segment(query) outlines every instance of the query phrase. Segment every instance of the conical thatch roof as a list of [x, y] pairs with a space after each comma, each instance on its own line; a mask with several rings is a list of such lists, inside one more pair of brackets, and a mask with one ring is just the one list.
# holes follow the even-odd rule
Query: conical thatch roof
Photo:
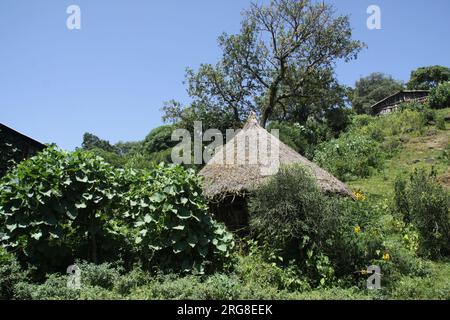
[[[295, 164], [302, 164], [315, 178], [320, 189], [325, 193], [354, 197], [352, 193], [347, 186], [329, 173], [296, 152], [260, 126], [255, 115], [251, 113], [243, 129], [239, 132], [221, 148], [217, 152], [199, 173], [204, 179], [204, 195], [210, 199], [220, 200], [228, 196], [243, 195], [251, 191], [276, 171], [270, 170], [270, 165], [274, 165], [273, 160], [265, 159], [258, 155], [256, 160], [254, 154], [263, 154], [257, 147], [261, 147], [271, 159], [275, 159], [279, 161], [274, 167]], [[244, 153], [245, 160], [240, 159]]]

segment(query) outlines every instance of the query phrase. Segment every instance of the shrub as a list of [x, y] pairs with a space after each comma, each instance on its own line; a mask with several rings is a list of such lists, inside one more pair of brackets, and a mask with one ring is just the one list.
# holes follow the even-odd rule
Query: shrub
[[[359, 248], [353, 240], [354, 236], [352, 235], [354, 226], [341, 215], [343, 208], [341, 201], [327, 197], [320, 192], [313, 180], [301, 166], [292, 166], [283, 168], [265, 184], [257, 189], [250, 200], [249, 208], [251, 228], [265, 241], [270, 242], [273, 248], [280, 250], [279, 254], [285, 263], [294, 260], [301, 271], [302, 275], [310, 279], [313, 285], [326, 285], [332, 283], [336, 275], [350, 274], [359, 270], [361, 261], [366, 256], [362, 252], [367, 251], [367, 248]], [[362, 257], [353, 261], [354, 257]]]
[[314, 158], [314, 162], [339, 178], [343, 180], [352, 180], [356, 178], [362, 178], [370, 176], [372, 171], [376, 169], [381, 169], [384, 161], [384, 156], [379, 143], [374, 140], [362, 135], [345, 134], [338, 138], [322, 144], [316, 152]]
[[105, 263], [97, 265], [92, 263], [84, 262], [78, 262], [77, 265], [81, 271], [80, 279], [81, 277], [81, 286], [95, 286], [111, 290], [115, 285], [118, 281], [120, 277], [120, 268], [110, 263]]
[[277, 263], [280, 257], [267, 257], [267, 247], [253, 247], [251, 253], [247, 256], [241, 256], [236, 267], [236, 274], [242, 282], [250, 286], [260, 288], [274, 288], [278, 290], [284, 290], [293, 291], [300, 290], [302, 291], [311, 289], [305, 276], [303, 276], [298, 268], [292, 264], [281, 268]]
[[146, 174], [142, 175], [139, 183], [133, 184], [129, 192], [124, 198], [124, 207], [130, 208], [125, 216], [135, 223], [136, 231], [136, 242], [143, 256], [144, 266], [148, 268], [154, 266], [170, 271], [179, 272], [188, 272], [193, 271], [202, 273], [216, 267], [221, 268], [230, 257], [230, 252], [234, 244], [232, 235], [226, 231], [224, 225], [218, 223], [212, 219], [208, 212], [206, 201], [203, 197], [199, 179], [193, 170], [186, 170], [179, 166], [167, 166], [162, 163]]
[[67, 276], [64, 276], [56, 274], [50, 274], [46, 280], [43, 284], [37, 284], [25, 282], [21, 282], [16, 285], [14, 298], [20, 300], [71, 300], [78, 299], [80, 294], [79, 290], [68, 288], [67, 283]]
[[448, 264], [442, 264], [435, 264], [430, 272], [425, 276], [406, 275], [401, 277], [395, 284], [389, 292], [389, 298], [394, 299], [415, 299], [413, 300], [421, 299], [436, 300], [434, 299], [449, 300], [450, 298], [450, 283], [448, 280], [448, 276], [450, 272]]
[[10, 299], [14, 296], [15, 290], [15, 286], [19, 283], [26, 280], [27, 276], [26, 272], [22, 270], [15, 256], [9, 253], [4, 249], [0, 247], [0, 300], [6, 299]]
[[18, 167], [4, 178], [0, 187], [0, 219], [5, 226], [2, 239], [3, 246], [17, 251], [20, 260], [39, 266], [41, 271], [64, 269], [74, 261], [75, 257], [95, 260], [99, 257], [104, 257], [105, 251], [113, 252], [116, 257], [118, 252], [114, 241], [116, 237], [106, 229], [111, 221], [110, 208], [117, 197], [116, 186], [116, 172], [100, 158], [82, 151], [67, 153], [51, 147], [18, 165]]
[[438, 109], [450, 107], [450, 81], [439, 84], [436, 88], [432, 89], [430, 94], [429, 97], [429, 104], [431, 108]]
[[149, 284], [151, 280], [151, 278], [149, 274], [141, 269], [141, 267], [137, 267], [135, 266], [130, 272], [121, 276], [118, 280], [115, 286], [115, 290], [122, 295], [127, 295], [131, 293], [135, 289], [141, 286]]
[[447, 192], [442, 186], [437, 183], [433, 171], [429, 176], [422, 170], [416, 170], [411, 175], [409, 181], [401, 178], [397, 179], [395, 185], [395, 202], [397, 211], [401, 213], [405, 222], [410, 223], [416, 227], [420, 234], [420, 252], [424, 255], [436, 258], [450, 253], [450, 217], [449, 212], [450, 198]]

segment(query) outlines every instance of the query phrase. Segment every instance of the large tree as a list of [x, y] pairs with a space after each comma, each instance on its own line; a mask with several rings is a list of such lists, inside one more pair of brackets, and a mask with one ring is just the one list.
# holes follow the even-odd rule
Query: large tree
[[[297, 108], [302, 99], [309, 102], [312, 97], [320, 96], [321, 90], [335, 80], [332, 76], [335, 62], [339, 59], [349, 60], [354, 58], [363, 46], [361, 42], [352, 40], [348, 16], [336, 16], [332, 6], [322, 3], [316, 3], [310, 0], [272, 0], [269, 5], [252, 4], [250, 8], [244, 12], [240, 33], [234, 35], [222, 34], [218, 40], [223, 55], [217, 65], [203, 64], [196, 72], [188, 69], [187, 76], [188, 91], [193, 100], [189, 114], [211, 114], [234, 126], [239, 125], [245, 118], [250, 110], [256, 111], [264, 127], [271, 116], [277, 113]], [[167, 108], [172, 112], [177, 108]]]
[[421, 67], [411, 72], [410, 80], [407, 85], [409, 89], [431, 89], [437, 87], [441, 83], [445, 82], [450, 81], [450, 68], [442, 66], [436, 65], [437, 66]]
[[356, 81], [355, 87], [350, 95], [353, 110], [359, 114], [370, 113], [370, 107], [377, 102], [390, 95], [404, 88], [403, 84], [401, 82], [394, 79], [390, 76], [382, 73], [373, 73]]

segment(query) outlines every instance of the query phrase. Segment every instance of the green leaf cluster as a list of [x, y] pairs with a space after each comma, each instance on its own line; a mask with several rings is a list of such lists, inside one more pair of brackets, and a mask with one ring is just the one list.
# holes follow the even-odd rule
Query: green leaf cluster
[[186, 170], [179, 166], [167, 166], [162, 163], [138, 178], [139, 183], [133, 183], [129, 191], [123, 198], [124, 202], [123, 207], [128, 207], [129, 211], [124, 214], [134, 223], [136, 233], [135, 241], [148, 266], [156, 265], [164, 269], [177, 272], [192, 272], [203, 273], [215, 267], [223, 265], [230, 256], [230, 251], [234, 245], [232, 234], [226, 231], [224, 226], [214, 221], [208, 213], [208, 207], [202, 193], [199, 178], [192, 169]]

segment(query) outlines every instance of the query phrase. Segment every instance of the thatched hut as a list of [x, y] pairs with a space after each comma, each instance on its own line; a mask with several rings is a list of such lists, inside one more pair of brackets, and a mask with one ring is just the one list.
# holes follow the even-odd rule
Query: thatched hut
[[218, 219], [225, 222], [230, 229], [235, 230], [245, 228], [248, 224], [248, 218], [246, 202], [246, 197], [260, 184], [273, 174], [279, 166], [294, 164], [303, 165], [312, 175], [316, 180], [319, 187], [325, 194], [335, 194], [345, 196], [354, 197], [352, 193], [347, 186], [329, 173], [299, 154], [260, 126], [257, 120], [256, 115], [252, 113], [249, 117], [244, 127], [213, 156], [199, 173], [204, 179], [203, 193], [210, 201], [214, 213]]

